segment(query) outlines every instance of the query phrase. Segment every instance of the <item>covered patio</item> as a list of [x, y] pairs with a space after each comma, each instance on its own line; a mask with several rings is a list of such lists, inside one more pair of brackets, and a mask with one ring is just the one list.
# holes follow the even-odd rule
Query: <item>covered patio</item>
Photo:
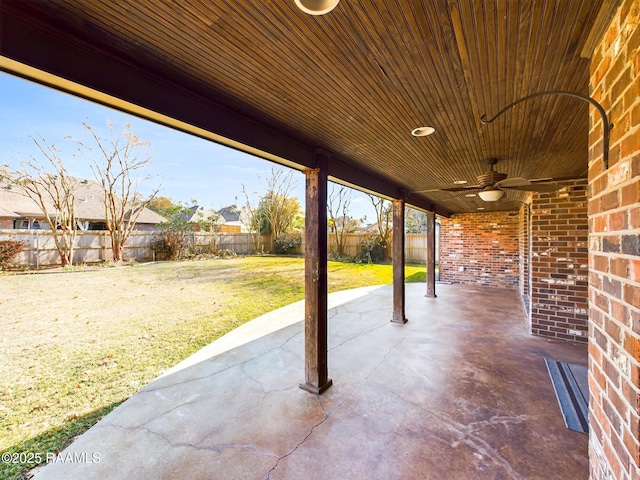
[[426, 297], [424, 284], [407, 284], [407, 324], [392, 323], [392, 286], [368, 287], [329, 295], [329, 366], [335, 385], [319, 397], [298, 388], [304, 362], [303, 302], [296, 303], [265, 315], [228, 334], [151, 383], [75, 441], [63, 455], [73, 455], [85, 461], [51, 463], [35, 477], [39, 480], [79, 478], [140, 479], [221, 479], [254, 478], [287, 479], [527, 478], [585, 478], [588, 474], [587, 435], [566, 430], [544, 362], [544, 357], [586, 365], [586, 346], [529, 336], [525, 314], [517, 291], [458, 285], [440, 285], [437, 299]]
[[[640, 16], [639, 0], [593, 0], [497, 1], [493, 0], [335, 1], [325, 15], [310, 15], [294, 0], [90, 2], [86, 0], [0, 1], [0, 69], [304, 172], [306, 185], [304, 334], [279, 337], [286, 329], [158, 381], [71, 447], [119, 445], [97, 465], [52, 466], [44, 476], [68, 469], [138, 469], [142, 478], [158, 458], [156, 477], [165, 464], [168, 478], [180, 471], [231, 477], [236, 464], [260, 475], [325, 478], [368, 468], [367, 477], [442, 476], [441, 468], [462, 478], [586, 477], [585, 440], [563, 429], [541, 361], [546, 354], [585, 364], [586, 347], [553, 343], [552, 339], [589, 343], [590, 478], [640, 479]], [[326, 202], [328, 180], [376, 194], [393, 201], [394, 286], [376, 310], [377, 329], [348, 321], [328, 335]], [[427, 298], [403, 285], [404, 206], [425, 210], [428, 216]], [[444, 287], [436, 299], [434, 253], [436, 215], [450, 222], [450, 235], [461, 240], [448, 257], [459, 281], [479, 287]], [[161, 385], [208, 366], [201, 381], [211, 381], [208, 392]], [[220, 388], [227, 373], [252, 368], [258, 371], [228, 391]], [[139, 420], [117, 420], [143, 397]], [[240, 352], [251, 347], [265, 354], [255, 360]], [[518, 293], [526, 300], [529, 325], [520, 309]], [[350, 311], [330, 312], [332, 326]], [[177, 428], [190, 420], [199, 434]], [[490, 281], [503, 282], [503, 290], [492, 290]], [[174, 417], [173, 429], [161, 425]]]

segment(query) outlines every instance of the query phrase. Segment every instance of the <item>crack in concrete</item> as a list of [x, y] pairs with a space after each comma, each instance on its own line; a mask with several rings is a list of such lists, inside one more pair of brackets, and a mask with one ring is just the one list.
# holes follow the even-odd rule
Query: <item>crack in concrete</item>
[[229, 449], [245, 449], [253, 452], [265, 458], [271, 458], [278, 459], [277, 455], [272, 453], [264, 452], [252, 444], [226, 444], [206, 446], [197, 445], [210, 436], [208, 435], [202, 440], [193, 443], [179, 442], [174, 442], [159, 432], [157, 432], [146, 427], [138, 427], [132, 428], [116, 425], [111, 426], [127, 431], [143, 430], [154, 436], [158, 437], [172, 447], [180, 447], [193, 449], [199, 451], [211, 451], [221, 453]]
[[265, 396], [271, 393], [283, 392], [296, 389], [294, 388], [299, 388], [298, 386], [292, 387], [291, 385], [285, 386], [278, 388], [267, 389], [260, 379], [255, 377], [251, 374], [245, 370], [246, 364], [241, 368], [243, 374], [254, 383], [257, 384], [261, 391]]
[[280, 344], [260, 354], [249, 359], [232, 364], [225, 367], [212, 373], [184, 380], [184, 381], [177, 382], [155, 388], [148, 388], [140, 391], [135, 395], [154, 392], [171, 388], [180, 385], [185, 385], [202, 379], [209, 378], [236, 367], [241, 366], [258, 359], [278, 349], [282, 348], [293, 339], [303, 332], [298, 331], [293, 335]]
[[[212, 377], [228, 370], [239, 366], [242, 367], [252, 361], [268, 354], [280, 348], [285, 349], [283, 347], [302, 332], [298, 332], [286, 340], [280, 345], [266, 351], [259, 355], [248, 360], [237, 363], [224, 368], [211, 374], [206, 375], [160, 387], [152, 389], [141, 390], [133, 396], [138, 396], [143, 394], [160, 392], [175, 386], [187, 384], [199, 380]], [[178, 408], [194, 404], [206, 400], [206, 398], [200, 397], [196, 397], [173, 405], [168, 409], [162, 411], [135, 427], [127, 427], [114, 423], [109, 425], [111, 425], [123, 428], [142, 428], [154, 421], [159, 419], [169, 414]], [[265, 391], [263, 385], [245, 372], [243, 367], [243, 374], [251, 380], [258, 383], [263, 394], [263, 398], [269, 392]], [[293, 388], [292, 387], [285, 388], [271, 391], [285, 391]], [[257, 406], [253, 405], [246, 410], [249, 410]]]
[[328, 419], [330, 415], [325, 412], [324, 418], [319, 422], [312, 426], [308, 434], [294, 447], [292, 451], [280, 457], [278, 457], [275, 463], [265, 476], [265, 480], [271, 480], [271, 475], [279, 465], [280, 461], [290, 456], [296, 452], [299, 447], [305, 443], [307, 439], [311, 436], [316, 428], [324, 423]]
[[[333, 408], [329, 410], [328, 415], [330, 415], [337, 408], [343, 405], [352, 395], [355, 391], [359, 385], [368, 380], [374, 372], [378, 370], [383, 363], [384, 363], [390, 352], [403, 343], [406, 337], [402, 337], [398, 342], [388, 348], [385, 354], [378, 363], [371, 369], [367, 375], [360, 380], [354, 383], [352, 388], [350, 390], [341, 401], [336, 404]], [[321, 398], [318, 398], [321, 406], [326, 413], [326, 411]]]
[[[376, 326], [375, 326], [367, 330], [365, 330], [352, 337], [351, 337], [332, 347], [328, 350], [330, 352], [335, 349], [355, 339], [373, 331], [381, 328], [388, 325], [391, 322], [386, 322]], [[362, 314], [357, 314], [360, 315]]]
[[[315, 429], [327, 421], [331, 415], [351, 397], [358, 386], [370, 378], [370, 377], [384, 362], [391, 351], [400, 345], [404, 341], [406, 337], [402, 337], [398, 342], [390, 347], [380, 361], [369, 372], [366, 376], [354, 384], [352, 389], [344, 396], [344, 398], [328, 411], [326, 409], [319, 394], [317, 397], [317, 401], [324, 414], [324, 418], [314, 425], [313, 425], [308, 433], [290, 452], [278, 458], [276, 462], [266, 475], [264, 480], [271, 480], [271, 475], [277, 468], [281, 460], [282, 460], [294, 454], [312, 435]], [[371, 329], [380, 328], [382, 326]]]

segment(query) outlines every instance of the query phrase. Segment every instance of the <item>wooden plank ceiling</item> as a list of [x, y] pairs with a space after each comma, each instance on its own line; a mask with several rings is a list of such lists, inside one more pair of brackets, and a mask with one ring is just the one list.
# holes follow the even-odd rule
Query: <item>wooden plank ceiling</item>
[[[330, 14], [312, 17], [299, 11], [292, 0], [134, 1], [50, 0], [46, 2], [1, 1], [0, 6], [0, 55], [113, 94], [189, 123], [198, 124], [197, 115], [180, 110], [190, 99], [243, 119], [242, 125], [259, 125], [280, 136], [259, 148], [284, 158], [282, 143], [304, 150], [320, 146], [335, 154], [333, 176], [391, 196], [400, 189], [413, 192], [454, 186], [454, 182], [464, 180], [471, 186], [485, 169], [483, 159], [498, 158], [497, 170], [510, 176], [534, 179], [553, 177], [585, 177], [587, 169], [588, 103], [570, 97], [544, 96], [519, 104], [490, 125], [481, 125], [480, 116], [492, 116], [509, 103], [535, 92], [562, 90], [588, 95], [589, 59], [579, 57], [602, 2], [598, 0], [343, 0]], [[512, 192], [496, 203], [451, 192], [429, 192], [411, 195], [410, 202], [443, 213], [518, 209], [524, 193]], [[149, 80], [162, 95], [130, 93], [124, 83], [145, 91], [144, 82]], [[410, 130], [427, 124], [437, 130], [429, 137], [413, 137]], [[202, 114], [199, 127], [211, 130], [218, 128]], [[237, 134], [237, 141], [251, 143], [252, 131]], [[68, 59], [84, 54], [82, 66]], [[287, 158], [302, 167], [310, 166], [297, 158]], [[221, 125], [217, 134], [230, 136]], [[186, 98], [172, 103], [167, 97]], [[104, 64], [113, 72], [105, 75]]]

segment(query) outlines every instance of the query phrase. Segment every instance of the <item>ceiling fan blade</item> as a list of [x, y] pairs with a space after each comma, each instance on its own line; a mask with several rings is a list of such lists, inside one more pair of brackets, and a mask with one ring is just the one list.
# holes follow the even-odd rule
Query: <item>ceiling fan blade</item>
[[457, 192], [469, 190], [478, 190], [484, 188], [481, 186], [467, 186], [463, 187], [440, 188], [436, 188], [425, 190], [415, 191], [411, 193], [423, 193], [443, 191], [448, 192]]
[[534, 179], [530, 179], [529, 182], [533, 184], [556, 182], [572, 181], [577, 180], [586, 180], [586, 177], [558, 177], [556, 178], [546, 178]]
[[508, 187], [501, 186], [500, 188], [505, 188], [503, 189], [509, 190], [528, 191], [542, 193], [553, 192], [563, 188], [565, 186], [551, 183], [541, 183], [539, 184], [535, 184], [518, 186]]
[[516, 187], [520, 186], [531, 185], [531, 183], [529, 180], [519, 177], [514, 177], [512, 178], [508, 178], [500, 181], [495, 184], [496, 187]]
[[461, 192], [471, 190], [479, 190], [483, 188], [484, 187], [477, 185], [479, 186], [474, 186], [456, 187], [438, 189], [441, 191], [454, 192]]

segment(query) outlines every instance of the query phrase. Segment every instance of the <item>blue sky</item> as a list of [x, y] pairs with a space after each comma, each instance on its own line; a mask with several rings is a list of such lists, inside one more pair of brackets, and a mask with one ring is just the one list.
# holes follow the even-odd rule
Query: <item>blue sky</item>
[[[75, 147], [63, 139], [69, 135], [85, 141], [90, 141], [82, 122], [88, 123], [102, 136], [108, 136], [108, 120], [119, 130], [129, 123], [134, 134], [149, 142], [148, 152], [151, 157], [149, 172], [153, 177], [148, 183], [149, 188], [161, 185], [160, 195], [167, 196], [175, 202], [190, 203], [193, 198], [202, 206], [218, 209], [237, 202], [243, 205], [242, 183], [249, 193], [265, 193], [264, 179], [269, 176], [273, 163], [124, 113], [0, 72], [0, 164], [7, 164], [18, 169], [20, 160], [31, 156], [42, 157], [29, 136], [42, 136], [48, 144], [64, 145], [61, 155], [69, 174], [92, 179], [93, 175], [87, 162], [74, 156]], [[367, 197], [362, 193], [354, 192], [350, 212], [355, 217], [373, 219], [373, 210]], [[296, 187], [294, 193], [303, 205], [304, 195], [304, 175], [295, 171]]]

